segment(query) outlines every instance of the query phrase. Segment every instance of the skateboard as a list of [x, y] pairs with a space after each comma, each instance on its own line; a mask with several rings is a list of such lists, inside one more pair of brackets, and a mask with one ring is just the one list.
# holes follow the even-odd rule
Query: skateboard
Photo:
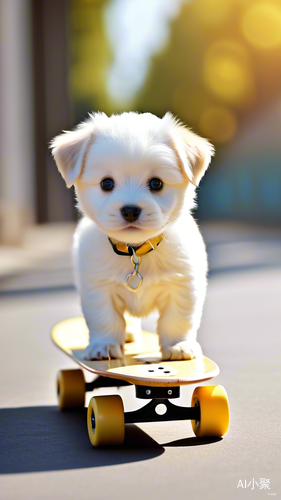
[[[122, 445], [125, 434], [125, 424], [159, 421], [190, 420], [195, 435], [200, 438], [225, 436], [229, 426], [229, 406], [227, 394], [223, 386], [218, 385], [200, 386], [195, 389], [192, 396], [191, 407], [182, 407], [173, 404], [171, 400], [179, 398], [181, 386], [210, 380], [219, 374], [219, 369], [216, 363], [205, 356], [191, 360], [171, 361], [162, 361], [156, 334], [143, 331], [141, 337], [132, 342], [126, 342], [124, 349], [124, 359], [88, 360], [83, 359], [84, 351], [88, 344], [88, 331], [84, 318], [75, 318], [59, 322], [53, 329], [51, 335], [55, 344], [75, 361], [82, 368], [73, 370], [60, 370], [57, 379], [57, 391], [60, 410], [84, 407], [86, 392], [102, 387], [119, 387], [127, 385], [134, 385], [136, 398], [150, 401], [139, 410], [124, 412], [123, 401], [119, 395], [94, 396], [88, 405], [87, 424], [90, 442], [94, 447], [105, 446]], [[85, 382], [83, 368], [98, 376], [91, 382]]]

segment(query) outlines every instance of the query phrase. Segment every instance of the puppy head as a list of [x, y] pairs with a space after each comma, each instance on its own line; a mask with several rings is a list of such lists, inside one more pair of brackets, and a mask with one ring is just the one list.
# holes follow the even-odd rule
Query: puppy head
[[178, 218], [188, 190], [194, 191], [210, 162], [214, 148], [205, 140], [196, 135], [182, 125], [168, 112], [161, 120], [152, 114], [125, 113], [108, 117], [103, 113], [91, 114], [89, 119], [73, 131], [64, 133], [54, 139], [51, 146], [57, 167], [69, 188], [74, 184], [80, 210], [93, 220], [107, 235], [120, 241], [134, 244], [141, 243], [162, 233], [166, 227]]

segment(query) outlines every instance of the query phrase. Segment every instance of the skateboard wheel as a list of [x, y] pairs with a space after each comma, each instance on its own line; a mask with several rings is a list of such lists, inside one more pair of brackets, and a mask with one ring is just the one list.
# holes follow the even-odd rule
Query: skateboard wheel
[[82, 407], [84, 407], [85, 401], [85, 381], [83, 371], [80, 369], [74, 369], [72, 370], [62, 370], [58, 372], [57, 381], [57, 390], [59, 406], [60, 410]]
[[192, 396], [192, 407], [196, 406], [200, 406], [200, 421], [193, 420], [191, 421], [193, 430], [197, 437], [201, 437], [222, 436], [226, 434], [229, 426], [229, 406], [227, 394], [223, 386], [218, 385], [216, 386], [202, 386], [195, 389]]
[[121, 445], [124, 441], [125, 431], [124, 410], [122, 398], [118, 395], [114, 395], [110, 396], [101, 396], [93, 397], [90, 401], [88, 409], [87, 419], [88, 433], [91, 444], [96, 447], [100, 446]]

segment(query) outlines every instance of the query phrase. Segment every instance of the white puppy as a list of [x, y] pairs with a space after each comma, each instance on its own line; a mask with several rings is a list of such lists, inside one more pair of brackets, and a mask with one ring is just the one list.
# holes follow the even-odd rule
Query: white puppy
[[131, 112], [108, 117], [103, 113], [95, 113], [73, 131], [64, 133], [53, 140], [52, 149], [57, 166], [68, 187], [74, 184], [79, 208], [85, 216], [78, 225], [74, 240], [77, 285], [80, 294], [83, 311], [90, 335], [90, 342], [85, 355], [85, 359], [97, 359], [110, 357], [121, 358], [125, 339], [125, 311], [136, 317], [146, 316], [156, 308], [159, 313], [158, 328], [159, 342], [163, 359], [189, 359], [201, 355], [201, 349], [196, 340], [197, 331], [200, 324], [207, 283], [207, 259], [203, 240], [196, 224], [190, 213], [195, 204], [195, 189], [208, 166], [214, 149], [206, 140], [196, 135], [182, 125], [168, 112], [162, 119], [148, 113], [140, 114]]

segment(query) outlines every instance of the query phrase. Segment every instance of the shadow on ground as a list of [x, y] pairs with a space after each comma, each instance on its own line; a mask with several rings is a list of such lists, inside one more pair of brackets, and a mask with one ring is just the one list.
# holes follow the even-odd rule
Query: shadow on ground
[[196, 446], [209, 445], [213, 443], [216, 443], [223, 440], [223, 438], [221, 437], [213, 437], [205, 438], [190, 437], [182, 439], [181, 439], [166, 443], [160, 445], [165, 448], [168, 447], [189, 447]]
[[45, 407], [33, 407], [4, 409], [0, 409], [0, 473], [19, 473], [73, 469], [106, 466], [152, 459], [164, 453], [164, 448], [135, 425], [126, 425], [125, 441], [123, 447], [94, 449], [89, 441], [86, 421], [87, 409], [62, 413], [57, 407], [47, 406]]
[[161, 445], [135, 425], [126, 425], [125, 442], [121, 447], [93, 448], [89, 441], [86, 422], [87, 412], [86, 408], [76, 411], [62, 412], [55, 406], [47, 406], [45, 407], [32, 407], [5, 409], [0, 409], [0, 474], [20, 473], [75, 469], [107, 466], [141, 461], [156, 458], [165, 452], [164, 447], [174, 447], [199, 446], [219, 441], [222, 438], [214, 438], [203, 440], [193, 437], [175, 441]]

